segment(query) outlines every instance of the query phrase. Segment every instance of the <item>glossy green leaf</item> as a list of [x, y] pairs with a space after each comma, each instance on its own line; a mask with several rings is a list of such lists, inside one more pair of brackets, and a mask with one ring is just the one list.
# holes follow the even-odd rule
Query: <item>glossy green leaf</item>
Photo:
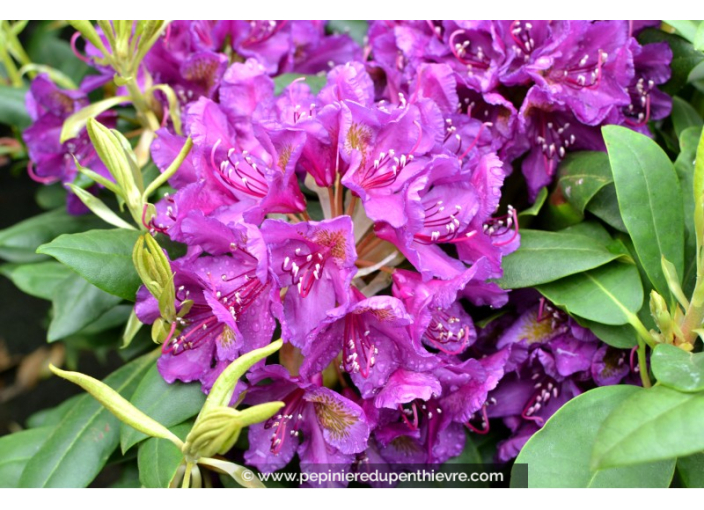
[[[117, 448], [119, 437], [119, 420], [89, 395], [84, 395], [56, 426], [43, 445], [27, 464], [20, 480], [20, 487], [86, 487], [100, 471], [111, 454]], [[104, 382], [113, 388], [126, 398], [132, 394], [140, 378], [153, 363], [154, 357], [152, 353], [129, 363], [107, 377]]]
[[616, 326], [603, 324], [601, 323], [580, 318], [579, 323], [583, 326], [589, 329], [603, 342], [614, 347], [622, 349], [629, 349], [637, 345], [637, 339], [635, 330], [629, 324]]
[[363, 47], [366, 43], [366, 39], [369, 26], [368, 22], [365, 20], [329, 20], [327, 26], [327, 32], [347, 34], [359, 44]]
[[[205, 396], [201, 390], [199, 384], [187, 384], [179, 382], [168, 384], [159, 373], [155, 365], [148, 371], [140, 382], [131, 399], [133, 405], [166, 427], [172, 427], [198, 414], [205, 401]], [[134, 445], [148, 436], [128, 426], [123, 424], [120, 433], [120, 442], [122, 451], [125, 452]]]
[[691, 127], [684, 130], [681, 134], [679, 143], [681, 151], [674, 164], [680, 183], [682, 191], [685, 229], [685, 264], [682, 285], [686, 295], [691, 295], [695, 283], [696, 271], [696, 235], [694, 217], [695, 212], [694, 191], [694, 162], [701, 133], [701, 128]]
[[[163, 439], [155, 438], [150, 438], [139, 446], [138, 455], [139, 477], [143, 486], [147, 488], [168, 488], [184, 458], [180, 450], [171, 442]], [[171, 431], [184, 441], [193, 423], [189, 422], [172, 427]]]
[[96, 218], [88, 215], [84, 216], [71, 216], [63, 209], [57, 209], [28, 219], [0, 231], [0, 257], [11, 262], [22, 263], [46, 260], [46, 256], [35, 253], [39, 246], [52, 240], [60, 234], [78, 232], [93, 228], [99, 227], [102, 222]]
[[680, 139], [684, 130], [688, 128], [693, 127], [701, 129], [704, 122], [699, 114], [690, 104], [690, 103], [678, 97], [674, 97], [671, 116], [677, 138]]
[[660, 384], [679, 391], [690, 393], [704, 391], [704, 353], [693, 353], [687, 352], [673, 345], [665, 344], [659, 344], [655, 348], [651, 357], [651, 365], [653, 373]]
[[546, 186], [540, 189], [532, 206], [518, 213], [519, 218], [533, 217], [537, 216], [540, 212], [548, 196], [548, 191]]
[[558, 181], [564, 196], [576, 209], [583, 213], [587, 205], [591, 200], [603, 187], [612, 182], [611, 170], [607, 154], [600, 152], [591, 152], [587, 151], [574, 153], [567, 156], [560, 166], [558, 172], [559, 177]]
[[57, 406], [52, 408], [44, 409], [33, 414], [27, 419], [27, 427], [32, 428], [44, 427], [57, 425], [71, 409], [84, 396], [80, 394], [72, 397], [66, 400]]
[[51, 242], [40, 247], [37, 251], [55, 258], [75, 271], [97, 287], [109, 293], [122, 298], [134, 301], [136, 294], [141, 282], [132, 262], [132, 251], [140, 234], [137, 230], [117, 229], [109, 230], [93, 230], [81, 233], [60, 236]]
[[7, 277], [22, 291], [27, 294], [46, 300], [51, 300], [56, 287], [67, 278], [74, 273], [67, 267], [55, 261], [43, 262], [6, 267], [4, 266], [0, 270]]
[[170, 440], [180, 448], [182, 445], [177, 438], [164, 426], [138, 409], [110, 386], [87, 375], [78, 372], [64, 371], [50, 364], [49, 368], [56, 375], [81, 387], [106, 408], [122, 422], [150, 436]]
[[324, 75], [314, 75], [294, 73], [285, 73], [274, 78], [275, 88], [275, 94], [278, 95], [288, 86], [294, 81], [301, 78], [305, 78], [303, 82], [308, 85], [312, 94], [317, 94], [327, 82], [327, 77]]
[[688, 456], [677, 458], [677, 471], [683, 485], [688, 488], [704, 488], [704, 452], [700, 452]]
[[504, 275], [499, 281], [500, 287], [508, 289], [529, 287], [549, 282], [577, 273], [598, 267], [616, 259], [621, 256], [611, 252], [602, 244], [587, 236], [573, 234], [532, 230], [521, 230], [521, 246], [517, 251], [507, 256], [503, 260]]
[[699, 432], [704, 421], [704, 394], [682, 393], [663, 386], [655, 386], [649, 389], [640, 389], [623, 402], [604, 422], [600, 429], [594, 446], [591, 465], [595, 468], [603, 468], [624, 466], [669, 459], [696, 453], [704, 450], [704, 435]]
[[94, 286], [77, 274], [73, 274], [56, 286], [53, 296], [52, 318], [49, 328], [47, 337], [49, 342], [59, 340], [79, 331], [98, 319], [106, 312], [114, 307], [120, 302], [121, 298], [107, 293]]
[[690, 42], [694, 41], [698, 28], [699, 22], [695, 20], [664, 20], [667, 24], [676, 29], [679, 34], [684, 38]]
[[607, 148], [622, 217], [630, 235], [643, 268], [657, 291], [664, 297], [670, 294], [661, 263], [662, 255], [673, 264], [678, 274], [684, 274], [684, 223], [682, 194], [673, 164], [661, 148], [649, 137], [620, 126], [605, 126], [602, 130]]
[[625, 401], [640, 390], [635, 386], [617, 385], [593, 389], [569, 401], [550, 418], [542, 429], [535, 433], [522, 449], [515, 463], [527, 463], [529, 467], [528, 487], [553, 488], [603, 488], [668, 487], [674, 472], [674, 460], [615, 469], [591, 470], [590, 465], [592, 447], [598, 437], [600, 427], [607, 417]]
[[37, 452], [42, 446], [51, 432], [52, 427], [43, 427], [39, 428], [30, 429], [0, 437], [0, 488], [14, 488], [18, 487], [19, 481], [27, 463]]
[[615, 187], [613, 183], [605, 186], [594, 196], [587, 206], [587, 210], [595, 216], [603, 221], [615, 229], [625, 233], [628, 232], [623, 222], [618, 205], [618, 201]]
[[572, 314], [600, 323], [610, 325], [622, 325], [629, 322], [631, 315], [639, 311], [643, 303], [643, 289], [636, 265], [616, 262], [593, 270], [575, 275], [550, 283], [538, 286], [537, 289], [548, 299]]
[[698, 26], [692, 41], [694, 49], [701, 52], [704, 51], [704, 22], [699, 21]]
[[0, 124], [4, 124], [22, 129], [26, 128], [30, 125], [31, 119], [28, 114], [25, 107], [25, 97], [27, 90], [23, 88], [17, 88], [0, 84]]

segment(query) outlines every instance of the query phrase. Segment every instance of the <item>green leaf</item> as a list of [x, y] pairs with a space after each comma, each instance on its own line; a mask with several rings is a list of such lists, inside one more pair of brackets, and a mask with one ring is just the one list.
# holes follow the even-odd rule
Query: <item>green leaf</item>
[[46, 300], [51, 300], [54, 292], [58, 285], [74, 273], [67, 267], [57, 262], [52, 261], [29, 264], [25, 264], [14, 266], [3, 266], [2, 271], [20, 290], [27, 294]]
[[696, 453], [704, 450], [704, 435], [700, 433], [701, 425], [704, 421], [704, 394], [685, 394], [660, 385], [649, 389], [640, 389], [623, 402], [604, 422], [599, 431], [594, 447], [591, 465], [596, 468], [616, 467], [676, 458]]
[[668, 43], [673, 53], [673, 57], [670, 66], [672, 72], [670, 80], [663, 86], [659, 86], [659, 88], [670, 95], [675, 95], [683, 87], [687, 84], [688, 78], [690, 73], [700, 62], [704, 61], [704, 54], [695, 50], [690, 42], [677, 35], [669, 34], [659, 30], [653, 29], [647, 29], [639, 34], [638, 39], [643, 44], [663, 41]]
[[81, 330], [99, 318], [106, 312], [117, 305], [122, 299], [107, 293], [94, 286], [77, 274], [73, 274], [57, 285], [52, 299], [53, 305], [53, 317], [48, 330], [48, 341], [52, 342], [66, 337]]
[[684, 486], [688, 488], [704, 488], [704, 451], [684, 457], [677, 458], [677, 471]]
[[366, 39], [369, 26], [367, 21], [363, 20], [329, 20], [327, 26], [327, 32], [347, 34], [355, 41], [362, 46], [366, 43]]
[[539, 286], [537, 290], [548, 299], [570, 313], [599, 323], [616, 326], [628, 323], [634, 313], [639, 311], [643, 303], [643, 289], [636, 265], [617, 262], [590, 271], [574, 275], [557, 281]]
[[564, 233], [530, 230], [521, 230], [521, 246], [517, 251], [507, 256], [503, 260], [504, 275], [499, 281], [500, 287], [508, 289], [529, 287], [549, 282], [577, 273], [598, 267], [616, 259], [622, 255], [612, 253], [602, 244], [587, 236]]
[[38, 252], [52, 256], [75, 271], [97, 287], [113, 295], [129, 300], [134, 301], [141, 282], [132, 262], [132, 251], [140, 234], [137, 230], [117, 229], [109, 230], [93, 230], [81, 233], [60, 236], [51, 242], [39, 247]]
[[[186, 384], [179, 382], [168, 384], [159, 373], [155, 365], [148, 371], [140, 382], [131, 399], [133, 405], [166, 427], [172, 427], [198, 414], [205, 401], [205, 396], [202, 392], [199, 384]], [[120, 433], [120, 442], [122, 451], [125, 452], [134, 445], [148, 436], [128, 426], [123, 424]]]
[[598, 192], [588, 204], [587, 209], [588, 211], [615, 229], [627, 234], [627, 229], [623, 222], [618, 205], [618, 201], [614, 184], [608, 184]]
[[540, 212], [548, 196], [548, 192], [547, 187], [541, 188], [536, 197], [535, 201], [532, 206], [518, 213], [518, 218], [533, 217], [537, 216]]
[[93, 216], [83, 216], [79, 217], [68, 215], [65, 209], [57, 209], [28, 219], [0, 231], [0, 257], [11, 262], [22, 263], [46, 260], [45, 256], [36, 253], [37, 248], [41, 245], [50, 241], [61, 234], [78, 232], [93, 228], [99, 227], [102, 222]]
[[64, 371], [50, 364], [49, 368], [55, 374], [81, 387], [119, 419], [123, 423], [135, 428], [140, 431], [151, 436], [170, 440], [180, 448], [182, 445], [176, 437], [165, 427], [139, 410], [110, 386], [87, 375], [77, 372]]
[[109, 488], [115, 489], [122, 488], [132, 488], [137, 489], [143, 487], [139, 479], [139, 470], [136, 462], [131, 462], [123, 465], [122, 471], [118, 480], [110, 485]]
[[54, 67], [73, 79], [74, 83], [79, 83], [87, 73], [89, 69], [88, 65], [76, 58], [68, 42], [57, 37], [58, 31], [50, 30], [47, 26], [36, 29], [33, 33], [26, 46], [27, 52], [32, 62], [48, 65]]
[[569, 154], [561, 164], [558, 171], [559, 183], [565, 198], [580, 212], [584, 213], [586, 206], [601, 188], [612, 182], [611, 170], [607, 154], [600, 152], [591, 152], [587, 151]]
[[704, 122], [698, 112], [686, 101], [678, 97], [673, 97], [672, 115], [671, 113], [674, 128], [677, 138], [680, 139], [684, 130], [688, 128], [693, 127], [701, 129]]
[[44, 443], [51, 431], [51, 427], [43, 427], [23, 431], [0, 437], [0, 488], [17, 488], [20, 478], [25, 467], [29, 460], [34, 456]]
[[694, 49], [701, 52], [704, 51], [704, 22], [699, 21], [698, 26], [692, 41]]
[[274, 78], [275, 88], [275, 95], [281, 94], [285, 88], [291, 84], [295, 79], [304, 78], [304, 82], [308, 85], [312, 94], [317, 94], [325, 85], [327, 81], [327, 77], [324, 75], [310, 75], [295, 73], [285, 73]]
[[603, 342], [614, 347], [622, 349], [629, 349], [637, 345], [636, 333], [630, 325], [626, 325], [614, 326], [602, 324], [601, 323], [580, 318], [578, 322], [584, 327], [589, 329]]
[[[20, 480], [20, 487], [86, 487], [100, 471], [111, 454], [117, 447], [119, 439], [119, 420], [89, 395], [84, 395], [56, 426], [44, 444], [28, 463]], [[104, 382], [113, 388], [126, 398], [132, 394], [140, 378], [153, 363], [154, 355], [150, 354], [129, 363], [107, 377]]]
[[89, 209], [97, 216], [107, 223], [118, 228], [133, 230], [135, 230], [135, 227], [125, 221], [113, 211], [100, 199], [91, 193], [73, 184], [67, 184], [71, 190], [81, 201]]
[[704, 353], [693, 353], [687, 352], [673, 345], [665, 344], [658, 344], [653, 351], [651, 358], [651, 366], [654, 374], [660, 384], [679, 391], [689, 393], [704, 391]]
[[[184, 458], [182, 453], [174, 444], [167, 440], [156, 438], [150, 438], [139, 446], [138, 455], [139, 477], [143, 486], [147, 488], [168, 488]], [[184, 441], [193, 423], [187, 422], [176, 426], [170, 429], [175, 435]]]
[[76, 395], [66, 400], [57, 406], [36, 412], [29, 417], [27, 421], [27, 427], [32, 428], [44, 427], [57, 425], [72, 408], [83, 396], [81, 393], [80, 395]]
[[695, 20], [664, 20], [666, 23], [677, 30], [681, 36], [690, 42], [694, 41], [698, 28], [699, 22]]
[[639, 260], [658, 293], [664, 296], [669, 295], [669, 289], [661, 264], [662, 255], [673, 264], [678, 274], [684, 274], [684, 224], [682, 192], [672, 162], [656, 142], [644, 135], [620, 126], [605, 126], [602, 130], [607, 148], [622, 217], [635, 247]]
[[23, 88], [17, 88], [0, 84], [0, 124], [5, 124], [9, 126], [15, 126], [23, 130], [31, 124], [31, 119], [28, 114], [25, 107], [25, 97], [27, 90]]
[[682, 132], [679, 143], [681, 151], [674, 164], [681, 186], [683, 198], [685, 233], [685, 266], [682, 281], [682, 287], [686, 295], [691, 295], [696, 279], [696, 235], [694, 217], [695, 210], [694, 193], [694, 162], [702, 128], [690, 127]]
[[592, 446], [597, 439], [600, 427], [614, 409], [618, 408], [624, 401], [638, 392], [639, 388], [634, 386], [618, 385], [593, 389], [569, 401], [548, 420], [544, 427], [534, 434], [521, 451], [515, 463], [527, 463], [529, 467], [529, 488], [603, 488], [668, 487], [674, 472], [674, 460], [623, 468], [596, 470], [590, 469]]

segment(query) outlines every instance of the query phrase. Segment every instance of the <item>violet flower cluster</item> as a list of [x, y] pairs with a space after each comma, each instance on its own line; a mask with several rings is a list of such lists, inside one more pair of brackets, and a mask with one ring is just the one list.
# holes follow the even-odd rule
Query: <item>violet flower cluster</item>
[[[640, 45], [633, 36], [640, 27], [625, 21], [591, 22], [513, 21], [373, 22], [366, 53], [345, 35], [326, 35], [320, 22], [175, 22], [145, 58], [143, 75], [172, 87], [181, 101], [184, 136], [165, 123], [151, 146], [152, 159], [162, 171], [170, 165], [190, 135], [194, 148], [169, 183], [176, 191], [159, 202], [147, 227], [189, 247], [185, 256], [171, 261], [179, 319], [164, 343], [158, 369], [167, 381], [199, 382], [206, 393], [228, 363], [280, 335], [286, 343], [278, 364], [258, 364], [238, 386], [233, 399], [244, 398], [244, 404], [283, 400], [282, 412], [266, 422], [250, 427], [246, 462], [266, 473], [283, 468], [297, 455], [303, 471], [321, 464], [386, 463], [441, 463], [463, 452], [466, 432], [487, 433], [490, 418], [501, 418], [512, 436], [500, 445], [498, 459], [508, 461], [563, 403], [591, 386], [631, 382], [634, 368], [627, 354], [600, 343], [594, 335], [531, 294], [516, 293], [509, 312], [478, 331], [468, 309], [506, 306], [510, 296], [494, 282], [502, 276], [501, 258], [519, 248], [516, 210], [500, 204], [502, 184], [519, 156], [532, 195], [549, 182], [566, 151], [603, 148], [598, 125], [615, 123], [646, 131], [645, 123], [669, 113], [669, 98], [655, 87], [668, 79], [671, 53], [666, 44]], [[87, 167], [100, 170], [83, 133], [72, 146], [54, 143], [54, 127], [86, 100], [82, 93], [61, 91], [40, 77], [31, 90], [36, 122], [25, 135], [38, 175], [70, 182], [76, 172], [65, 155], [81, 153]], [[303, 79], [296, 80], [277, 97], [272, 76], [284, 72], [316, 73], [327, 70], [327, 84], [315, 95]], [[135, 308], [140, 321], [152, 324], [160, 315], [158, 301], [143, 286]]]
[[608, 124], [623, 125], [650, 135], [646, 123], [667, 117], [671, 109], [671, 99], [656, 87], [669, 79], [672, 53], [667, 43], [640, 44], [634, 37], [643, 28], [656, 25], [660, 22], [606, 21], [404, 21], [400, 22], [378, 21], [371, 25], [369, 35], [374, 61], [384, 73], [388, 94], [406, 93], [422, 65], [429, 62], [444, 63], [452, 67], [459, 91], [462, 112], [491, 123], [493, 139], [503, 138], [506, 142], [499, 153], [507, 163], [525, 155], [521, 165], [532, 198], [542, 186], [549, 185], [559, 163], [568, 152], [579, 150], [605, 150], [599, 127]]

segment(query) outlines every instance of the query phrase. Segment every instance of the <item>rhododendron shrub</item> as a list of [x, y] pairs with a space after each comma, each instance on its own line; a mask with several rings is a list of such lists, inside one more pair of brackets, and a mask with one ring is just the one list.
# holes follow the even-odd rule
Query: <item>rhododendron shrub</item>
[[[55, 210], [0, 231], [0, 256], [9, 261], [5, 273], [24, 292], [53, 301], [47, 340], [62, 342], [67, 357], [52, 358], [51, 370], [92, 394], [71, 400], [30, 421], [26, 430], [0, 438], [0, 449], [32, 448], [37, 453], [0, 472], [0, 486], [88, 486], [110, 459], [124, 458], [124, 472], [137, 465], [141, 487], [261, 486], [261, 473], [300, 472], [302, 485], [348, 487], [349, 479], [311, 481], [314, 473], [440, 469], [449, 462], [488, 466], [513, 476], [512, 485], [549, 486], [696, 486], [703, 442], [678, 433], [701, 422], [704, 363], [700, 358], [703, 319], [704, 167], [700, 73], [691, 70], [704, 60], [695, 22], [625, 21], [97, 21], [71, 21], [61, 35], [83, 71], [72, 76], [50, 65], [24, 62], [20, 22], [0, 24], [9, 49], [6, 61], [8, 97], [25, 85], [22, 128], [5, 145], [11, 158], [27, 165], [27, 175], [60, 199]], [[79, 372], [92, 372], [77, 355], [84, 351], [119, 351], [125, 363], [102, 381]], [[101, 439], [79, 450], [80, 438], [99, 423]], [[527, 481], [518, 472], [527, 463]]]

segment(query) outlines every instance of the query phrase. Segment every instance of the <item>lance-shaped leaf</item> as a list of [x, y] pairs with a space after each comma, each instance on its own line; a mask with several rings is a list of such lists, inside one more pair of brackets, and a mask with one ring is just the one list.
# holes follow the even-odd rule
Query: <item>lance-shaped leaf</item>
[[212, 409], [223, 406], [227, 408], [232, 397], [237, 382], [253, 365], [279, 350], [283, 344], [282, 340], [278, 340], [266, 346], [249, 352], [241, 356], [232, 362], [220, 375], [215, 382], [201, 411], [202, 416]]
[[651, 364], [653, 373], [660, 384], [682, 392], [693, 393], [704, 391], [704, 353], [695, 353], [687, 352], [673, 345], [667, 344], [659, 344], [655, 348], [651, 357]]
[[95, 230], [74, 234], [61, 235], [49, 243], [39, 247], [36, 252], [52, 256], [75, 271], [101, 290], [128, 300], [134, 301], [136, 293], [139, 287], [139, 277], [133, 266], [131, 254], [139, 235], [138, 231], [131, 229], [111, 229], [107, 230]]
[[48, 329], [47, 340], [51, 342], [62, 339], [85, 328], [96, 321], [121, 302], [121, 298], [107, 293], [96, 287], [77, 274], [73, 273], [55, 287], [52, 299], [52, 319]]
[[[177, 425], [197, 415], [205, 401], [205, 397], [198, 384], [187, 384], [179, 382], [168, 384], [161, 376], [156, 366], [153, 366], [142, 379], [130, 400], [133, 405], [165, 426], [170, 427]], [[125, 452], [135, 444], [144, 439], [145, 435], [132, 428], [122, 425], [120, 439], [122, 451]]]
[[6, 229], [0, 231], [0, 257], [8, 261], [18, 263], [33, 262], [41, 260], [46, 260], [46, 256], [36, 253], [37, 248], [41, 245], [49, 242], [61, 234], [79, 232], [104, 225], [101, 220], [90, 215], [86, 215], [78, 217], [69, 215], [64, 207], [38, 215], [18, 223]]
[[593, 270], [568, 277], [548, 284], [540, 285], [537, 289], [547, 298], [554, 303], [565, 308], [568, 312], [590, 320], [609, 325], [621, 325], [629, 323], [633, 320], [634, 314], [640, 310], [644, 300], [643, 289], [636, 265], [616, 262]]
[[672, 478], [674, 469], [674, 460], [613, 469], [590, 469], [592, 448], [598, 436], [600, 426], [614, 410], [619, 408], [623, 402], [640, 390], [637, 386], [617, 385], [593, 389], [574, 398], [557, 411], [548, 421], [542, 429], [535, 433], [522, 449], [517, 459], [517, 464], [528, 463], [530, 471], [528, 479], [529, 487], [597, 488], [636, 487], [668, 487]]
[[531, 230], [521, 230], [521, 246], [517, 251], [505, 257], [502, 262], [504, 274], [499, 283], [502, 288], [511, 289], [535, 286], [598, 267], [624, 256], [613, 252], [597, 238], [577, 234]]
[[51, 427], [42, 427], [22, 431], [0, 437], [0, 488], [17, 488], [22, 473], [27, 463], [37, 452], [45, 442], [52, 429]]
[[662, 386], [656, 386], [647, 390], [641, 389], [626, 400], [608, 416], [600, 428], [593, 450], [591, 466], [595, 469], [624, 466], [669, 459], [696, 453], [704, 450], [704, 435], [700, 434], [701, 425], [704, 421], [704, 393], [684, 393]]
[[[27, 464], [20, 480], [21, 487], [86, 487], [100, 471], [118, 444], [119, 420], [115, 417], [97, 401], [88, 395], [82, 395], [52, 430], [45, 443]], [[115, 389], [124, 396], [129, 396], [146, 369], [154, 363], [154, 355], [146, 355], [129, 363], [107, 377], [104, 382]]]
[[57, 375], [80, 386], [89, 393], [121, 421], [141, 432], [150, 436], [169, 440], [179, 447], [183, 444], [171, 431], [142, 412], [109, 386], [104, 383], [84, 374], [60, 370], [51, 364], [50, 369]]
[[[184, 460], [183, 453], [171, 442], [163, 439], [151, 438], [140, 444], [138, 452], [139, 480], [145, 488], [168, 488]], [[185, 439], [186, 435], [190, 429], [192, 424], [187, 422], [171, 428], [172, 432], [180, 438]]]
[[86, 207], [103, 220], [109, 224], [118, 228], [132, 230], [136, 230], [135, 227], [125, 221], [121, 218], [113, 211], [101, 200], [91, 193], [73, 184], [68, 184], [71, 190], [81, 201]]
[[19, 289], [25, 293], [42, 299], [49, 300], [53, 299], [53, 294], [58, 285], [70, 276], [74, 274], [69, 268], [62, 264], [54, 261], [39, 262], [39, 263], [16, 265], [6, 265], [0, 267], [0, 272], [9, 278]]
[[673, 164], [658, 144], [646, 136], [626, 128], [618, 126], [605, 126], [602, 130], [607, 148], [621, 215], [630, 235], [643, 268], [656, 289], [663, 297], [669, 294], [667, 282], [660, 261], [663, 256], [673, 264], [678, 274], [684, 274], [684, 218], [682, 194]]
[[585, 151], [568, 155], [559, 167], [559, 185], [562, 189], [563, 195], [578, 211], [583, 214], [587, 205], [591, 200], [603, 187], [612, 182], [612, 177], [608, 157], [605, 153]]

